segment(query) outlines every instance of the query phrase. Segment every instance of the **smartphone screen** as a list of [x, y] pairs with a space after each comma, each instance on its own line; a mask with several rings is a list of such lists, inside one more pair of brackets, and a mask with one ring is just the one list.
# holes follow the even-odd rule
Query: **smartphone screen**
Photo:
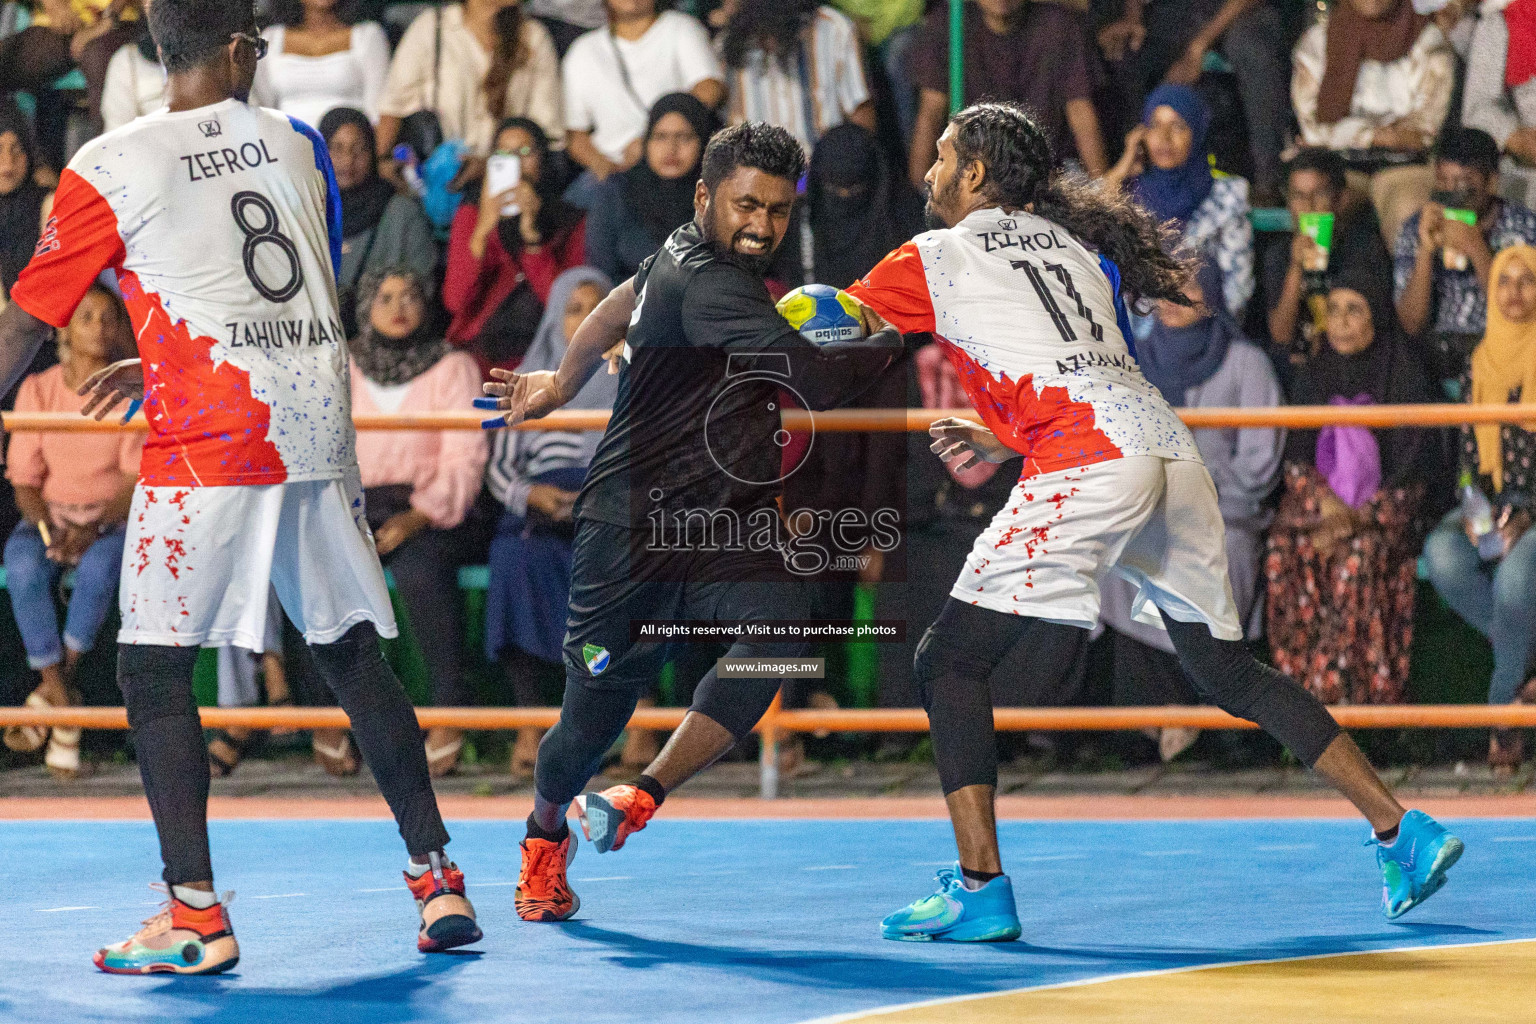
[[[497, 153], [490, 156], [487, 161], [485, 184], [485, 188], [493, 197], [516, 186], [521, 181], [521, 159], [518, 155]], [[503, 205], [501, 213], [505, 218], [520, 215], [520, 206], [513, 201]]]

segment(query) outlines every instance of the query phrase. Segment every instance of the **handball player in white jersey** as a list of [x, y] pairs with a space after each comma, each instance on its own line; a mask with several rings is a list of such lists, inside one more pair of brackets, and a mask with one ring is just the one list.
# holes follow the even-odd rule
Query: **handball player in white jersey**
[[[214, 891], [206, 822], [210, 770], [191, 685], [199, 646], [254, 645], [263, 637], [270, 579], [285, 610], [306, 637], [398, 822], [411, 861], [405, 877], [421, 912], [417, 948], [434, 952], [480, 939], [461, 873], [443, 854], [448, 838], [436, 805], [414, 710], [380, 653], [378, 637], [397, 635], [385, 581], [364, 516], [350, 408], [346, 345], [339, 319], [335, 277], [340, 254], [340, 203], [326, 147], [314, 129], [246, 100], [264, 48], [250, 0], [154, 0], [148, 20], [167, 73], [167, 108], [85, 144], [61, 176], [51, 218], [0, 319], [0, 391], [8, 389], [52, 330], [67, 323], [86, 288], [104, 271], [113, 271], [130, 312], [141, 360], [108, 368], [87, 384], [99, 416], [125, 397], [142, 397], [151, 429], [130, 514], [120, 588], [119, 676], [145, 788], [159, 835], [168, 903], [138, 934], [95, 953], [96, 966], [113, 973], [218, 973], [234, 966], [239, 956], [226, 909]], [[310, 948], [338, 942], [318, 910]], [[296, 857], [290, 869], [300, 882], [305, 864]]]
[[1093, 627], [1099, 616], [1099, 582], [1113, 571], [1139, 587], [1133, 614], [1168, 630], [1182, 664], [1205, 699], [1264, 728], [1347, 796], [1370, 822], [1384, 881], [1383, 908], [1395, 919], [1441, 887], [1463, 844], [1421, 811], [1404, 812], [1358, 749], [1317, 700], [1293, 680], [1256, 662], [1244, 645], [1227, 574], [1223, 525], [1212, 480], [1187, 429], [1140, 371], [1130, 346], [1126, 300], [1165, 299], [1183, 304], [1188, 268], [1170, 253], [1175, 238], [1129, 201], [1055, 175], [1049, 143], [1020, 107], [984, 102], [955, 114], [938, 143], [938, 158], [926, 176], [929, 218], [945, 225], [900, 247], [848, 291], [904, 332], [931, 332], [943, 346], [983, 424], [951, 418], [933, 425], [934, 452], [965, 465], [1024, 457], [1020, 481], [975, 545], [944, 609], [919, 644], [915, 669], [931, 725], [935, 754], [959, 849], [957, 865], [939, 872], [939, 890], [885, 918], [884, 937], [911, 940], [992, 941], [1015, 939], [1021, 932], [1010, 881], [1002, 869], [994, 820], [997, 762], [988, 678], [1003, 653], [1043, 631]]

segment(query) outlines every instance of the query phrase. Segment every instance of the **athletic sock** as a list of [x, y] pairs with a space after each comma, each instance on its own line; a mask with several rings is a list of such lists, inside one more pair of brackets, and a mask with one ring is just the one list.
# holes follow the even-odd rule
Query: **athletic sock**
[[974, 891], [981, 889], [992, 880], [1003, 876], [1003, 872], [981, 872], [962, 867], [962, 880], [967, 890]]
[[651, 796], [656, 807], [661, 806], [666, 796], [666, 791], [656, 779], [647, 774], [641, 774], [635, 784], [637, 788]]
[[535, 819], [534, 815], [530, 814], [527, 820], [527, 838], [543, 840], [558, 844], [566, 839], [569, 834], [569, 826], [563, 818], [557, 830], [547, 830], [541, 827]]
[[411, 861], [408, 865], [406, 872], [412, 879], [419, 878], [431, 870], [431, 864], [421, 864]]
[[171, 895], [182, 903], [195, 909], [206, 910], [218, 903], [218, 897], [216, 893], [177, 885], [171, 885]]
[[1389, 846], [1393, 844], [1397, 838], [1400, 832], [1400, 823], [1384, 831], [1373, 833], [1377, 842], [1384, 846]]

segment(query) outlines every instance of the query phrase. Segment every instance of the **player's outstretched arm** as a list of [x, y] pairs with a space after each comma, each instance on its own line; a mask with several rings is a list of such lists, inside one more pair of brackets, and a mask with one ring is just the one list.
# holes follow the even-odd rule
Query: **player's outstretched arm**
[[1001, 442], [985, 425], [970, 420], [953, 417], [946, 417], [933, 421], [929, 433], [935, 439], [929, 448], [944, 461], [964, 456], [964, 460], [953, 468], [960, 470], [967, 469], [982, 462], [1001, 463], [1020, 454]]
[[141, 360], [136, 358], [115, 362], [92, 374], [77, 390], [77, 395], [88, 396], [88, 400], [81, 410], [81, 414], [99, 421], [124, 401], [130, 404], [122, 419], [126, 424], [142, 405], [144, 394], [144, 380]]
[[614, 289], [581, 324], [566, 351], [558, 371], [545, 371], [523, 374], [497, 369], [490, 370], [496, 380], [483, 384], [484, 392], [495, 400], [477, 400], [476, 407], [497, 409], [504, 415], [483, 422], [486, 429], [493, 429], [544, 416], [566, 404], [579, 392], [605, 358], [605, 354], [622, 342], [637, 304], [636, 292], [631, 278]]
[[52, 336], [53, 327], [33, 316], [12, 301], [0, 313], [0, 394], [8, 393], [25, 371], [43, 343]]

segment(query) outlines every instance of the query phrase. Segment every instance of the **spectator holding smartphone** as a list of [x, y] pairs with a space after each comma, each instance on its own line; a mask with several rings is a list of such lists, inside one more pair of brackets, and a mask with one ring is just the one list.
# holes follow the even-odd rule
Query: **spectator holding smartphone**
[[477, 202], [461, 205], [452, 223], [442, 298], [452, 317], [447, 340], [470, 350], [484, 366], [514, 367], [528, 348], [557, 275], [585, 261], [585, 223], [583, 213], [563, 200], [549, 169], [549, 141], [537, 123], [523, 117], [504, 120], [495, 137], [495, 155], [519, 160], [519, 182], [511, 188], [494, 194], [487, 180]]
[[1406, 333], [1417, 340], [1432, 371], [1453, 398], [1460, 397], [1458, 387], [1471, 352], [1483, 336], [1487, 318], [1488, 293], [1493, 257], [1501, 250], [1517, 244], [1536, 245], [1536, 212], [1498, 196], [1499, 149], [1490, 135], [1478, 129], [1464, 128], [1449, 134], [1440, 145], [1434, 165], [1435, 192], [1431, 201], [1404, 223], [1394, 253], [1396, 309]]
[[1204, 252], [1220, 270], [1222, 284], [1220, 299], [1233, 317], [1239, 320], [1254, 290], [1253, 230], [1249, 218], [1248, 182], [1240, 177], [1213, 174], [1205, 142], [1211, 119], [1210, 108], [1194, 89], [1180, 85], [1161, 85], [1147, 96], [1141, 123], [1128, 134], [1123, 156], [1103, 178], [1105, 188], [1129, 188], [1137, 201], [1163, 221], [1173, 222], [1188, 250]]
[[[1285, 173], [1285, 203], [1295, 226], [1290, 234], [1267, 237], [1260, 252], [1261, 280], [1268, 307], [1268, 328], [1276, 363], [1282, 372], [1316, 355], [1321, 341], [1326, 300], [1326, 273], [1332, 266], [1358, 262], [1385, 268], [1390, 259], [1381, 235], [1379, 221], [1370, 202], [1347, 192], [1345, 161], [1336, 151], [1316, 147], [1301, 150], [1287, 165]], [[1327, 218], [1330, 236], [1326, 247], [1301, 226], [1309, 218]]]
[[[71, 680], [82, 655], [93, 647], [116, 597], [129, 506], [138, 472], [144, 436], [140, 433], [96, 434], [20, 432], [11, 435], [6, 469], [22, 519], [5, 543], [6, 586], [30, 666], [42, 679], [27, 701], [28, 707], [71, 706], [79, 702]], [[60, 364], [24, 379], [15, 402], [17, 412], [80, 412], [86, 403], [78, 391], [94, 373], [132, 353], [132, 333], [121, 299], [98, 282], [90, 287], [59, 339]], [[15, 751], [34, 751], [48, 744], [44, 762], [54, 775], [70, 779], [80, 773], [79, 728], [12, 727], [4, 732], [5, 745]], [[76, 574], [61, 638], [53, 599], [60, 575], [72, 568]]]
[[[1491, 642], [1494, 659], [1488, 703], [1536, 702], [1536, 678], [1528, 678], [1530, 656], [1536, 635], [1536, 533], [1529, 530], [1536, 507], [1536, 433], [1528, 429], [1536, 420], [1536, 408], [1527, 424], [1486, 424], [1462, 427], [1460, 457], [1463, 507], [1448, 514], [1427, 540], [1424, 551], [1431, 582], [1453, 610]], [[1485, 337], [1473, 353], [1464, 383], [1468, 402], [1536, 406], [1536, 249], [1520, 244], [1501, 251], [1492, 262], [1492, 295]], [[1523, 742], [1520, 730], [1494, 730], [1490, 743], [1489, 763], [1501, 774], [1511, 774], [1523, 761]], [[1487, 520], [1479, 524], [1473, 510], [1480, 507]]]

